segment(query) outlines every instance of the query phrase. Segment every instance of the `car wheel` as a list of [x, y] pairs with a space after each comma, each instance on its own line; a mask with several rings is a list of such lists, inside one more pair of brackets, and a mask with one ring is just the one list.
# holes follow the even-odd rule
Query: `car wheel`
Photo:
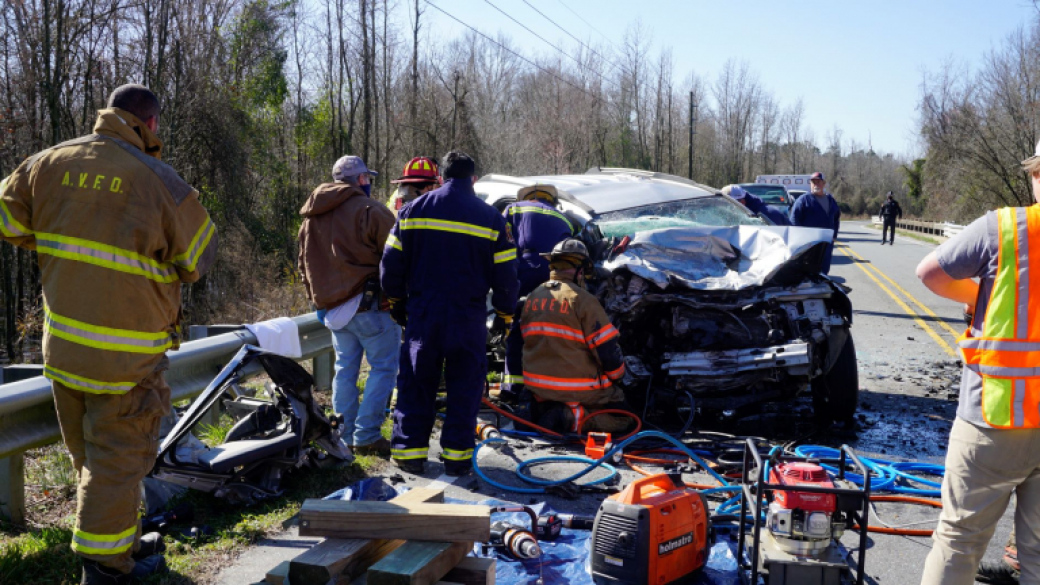
[[858, 407], [858, 371], [854, 343], [851, 334], [846, 340], [834, 364], [827, 373], [812, 380], [812, 388], [814, 411], [817, 419], [828, 422], [833, 421], [844, 422], [852, 419]]

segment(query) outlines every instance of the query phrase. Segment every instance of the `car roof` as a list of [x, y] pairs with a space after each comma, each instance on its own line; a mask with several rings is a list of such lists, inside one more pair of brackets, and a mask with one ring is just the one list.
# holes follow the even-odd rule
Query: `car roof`
[[572, 201], [590, 213], [599, 214], [650, 205], [714, 196], [718, 193], [714, 188], [676, 176], [630, 169], [594, 168], [584, 174], [560, 175], [509, 176], [492, 174], [482, 177], [475, 186], [477, 190], [492, 197], [514, 196], [520, 187], [541, 183], [554, 185], [561, 194], [561, 198]]
[[776, 184], [754, 183], [743, 183], [738, 185], [743, 188], [754, 187], [782, 188], [786, 191], [790, 190], [784, 185]]

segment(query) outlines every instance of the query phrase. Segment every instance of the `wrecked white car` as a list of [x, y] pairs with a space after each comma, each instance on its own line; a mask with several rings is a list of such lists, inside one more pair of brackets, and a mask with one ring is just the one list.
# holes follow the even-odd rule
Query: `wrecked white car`
[[858, 378], [854, 345], [850, 333], [852, 311], [846, 288], [818, 271], [831, 234], [827, 230], [773, 226], [712, 188], [674, 176], [624, 169], [593, 169], [584, 175], [523, 177], [487, 176], [476, 184], [477, 193], [499, 209], [512, 202], [518, 187], [539, 183], [555, 184], [561, 195], [561, 209], [583, 228], [581, 235], [598, 267], [587, 288], [599, 297], [619, 332], [628, 370], [622, 383], [628, 400], [650, 423], [665, 424], [667, 419], [713, 421], [738, 418], [756, 413], [764, 402], [788, 399], [811, 390], [815, 415], [821, 422], [850, 420], [858, 407]]

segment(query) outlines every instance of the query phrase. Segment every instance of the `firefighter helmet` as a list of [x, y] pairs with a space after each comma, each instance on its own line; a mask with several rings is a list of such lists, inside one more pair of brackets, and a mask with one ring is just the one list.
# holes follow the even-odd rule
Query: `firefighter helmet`
[[402, 177], [390, 182], [395, 184], [410, 183], [439, 183], [438, 165], [433, 159], [426, 157], [416, 157], [409, 161], [404, 168]]
[[567, 238], [556, 244], [550, 253], [539, 254], [553, 264], [560, 262], [568, 262], [572, 264], [576, 267], [581, 268], [588, 264], [590, 260], [588, 250], [584, 243], [578, 239], [574, 238]]
[[519, 189], [517, 196], [518, 201], [533, 200], [541, 200], [552, 206], [556, 206], [559, 198], [557, 190], [555, 186], [547, 184], [536, 184]]

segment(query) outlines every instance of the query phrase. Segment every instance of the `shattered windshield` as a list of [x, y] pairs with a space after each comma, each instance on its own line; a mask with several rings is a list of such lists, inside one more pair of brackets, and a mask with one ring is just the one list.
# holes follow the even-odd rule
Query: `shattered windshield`
[[637, 232], [672, 227], [723, 226], [748, 225], [760, 226], [767, 224], [763, 221], [749, 214], [739, 205], [720, 197], [703, 197], [689, 200], [650, 205], [605, 213], [596, 218], [596, 223], [606, 237], [632, 235]]

